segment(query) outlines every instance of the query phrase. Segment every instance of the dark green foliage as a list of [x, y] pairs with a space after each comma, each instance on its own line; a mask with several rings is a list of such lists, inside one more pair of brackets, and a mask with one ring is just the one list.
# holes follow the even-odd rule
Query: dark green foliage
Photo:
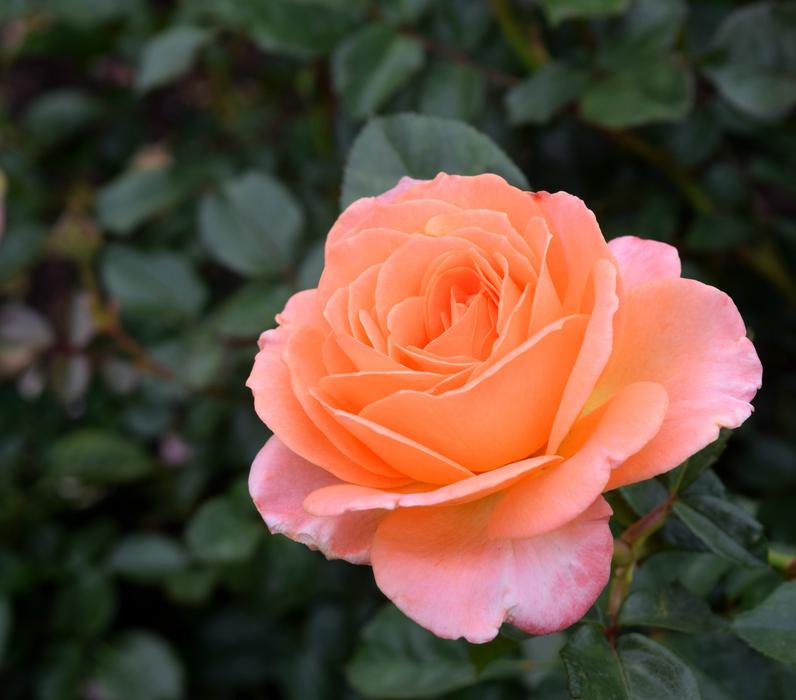
[[[790, 700], [796, 687], [795, 554], [796, 550], [796, 175], [796, 3], [711, 0], [5, 0], [0, 2], [0, 305], [0, 691], [3, 700], [341, 699], [431, 697], [489, 700], [631, 699]], [[719, 287], [737, 301], [766, 371], [753, 418], [723, 448], [729, 433], [670, 473], [611, 494], [616, 534], [655, 508], [671, 506], [666, 524], [645, 543], [623, 604], [610, 616], [606, 593], [583, 624], [563, 633], [532, 638], [507, 625], [496, 641], [480, 646], [435, 638], [384, 603], [368, 569], [337, 562], [267, 532], [246, 492], [247, 468], [268, 436], [244, 386], [260, 335], [294, 291], [318, 283], [325, 235], [343, 204], [388, 190], [400, 177], [429, 178], [440, 172], [496, 172], [523, 188], [569, 191], [587, 200], [608, 238], [629, 233], [677, 245], [687, 275]]]

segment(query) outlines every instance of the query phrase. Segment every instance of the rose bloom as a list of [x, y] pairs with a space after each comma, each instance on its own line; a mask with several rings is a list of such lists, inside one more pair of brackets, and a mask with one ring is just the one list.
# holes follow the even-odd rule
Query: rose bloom
[[736, 428], [752, 413], [750, 401], [761, 384], [761, 365], [734, 303], [724, 292], [681, 276], [677, 251], [667, 244], [629, 236], [606, 242], [592, 213], [579, 198], [563, 193], [523, 192], [494, 174], [469, 177], [441, 174], [431, 181], [404, 180], [382, 196], [360, 199], [345, 210], [327, 236], [324, 270], [317, 288], [296, 293], [277, 317], [278, 327], [263, 333], [249, 382], [257, 413], [274, 433], [255, 459], [250, 476], [250, 494], [270, 530], [322, 551], [328, 557], [372, 565], [377, 585], [406, 615], [441, 637], [483, 642], [492, 639], [505, 620], [534, 635], [569, 627], [590, 608], [608, 581], [613, 546], [603, 492], [665, 473], [717, 438], [720, 427]]

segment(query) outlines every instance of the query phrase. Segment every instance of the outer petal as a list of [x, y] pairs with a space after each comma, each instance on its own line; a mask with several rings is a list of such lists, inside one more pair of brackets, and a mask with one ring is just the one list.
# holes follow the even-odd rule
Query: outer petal
[[[559, 528], [589, 507], [604, 489], [613, 468], [638, 451], [658, 433], [669, 403], [666, 394], [660, 383], [641, 382], [627, 386], [605, 405], [579, 422], [568, 439], [562, 446], [564, 451], [573, 450], [573, 455], [560, 464], [551, 466], [532, 474], [509, 490], [497, 505], [489, 523], [489, 531], [492, 536], [511, 537], [530, 537]], [[588, 435], [581, 445], [582, 435]]]
[[268, 441], [255, 458], [249, 475], [249, 491], [258, 510], [272, 533], [285, 535], [314, 549], [319, 549], [330, 559], [341, 558], [354, 563], [369, 563], [369, 553], [371, 542], [377, 526], [384, 516], [384, 511], [373, 511], [345, 514], [338, 517], [319, 517], [311, 515], [304, 510], [302, 503], [307, 494], [319, 488], [341, 483], [329, 473], [311, 464], [287, 448], [275, 435]]
[[[330, 516], [350, 512], [379, 508], [392, 510], [398, 507], [423, 507], [435, 505], [454, 505], [482, 498], [512, 485], [533, 471], [562, 460], [557, 455], [547, 455], [524, 460], [438, 488], [430, 488], [426, 485], [415, 485], [417, 488], [388, 491], [347, 484], [338, 484], [321, 488], [311, 493], [304, 502], [306, 509], [313, 514]], [[600, 494], [601, 486], [596, 493]]]
[[736, 428], [752, 413], [751, 400], [761, 384], [762, 367], [752, 344], [746, 336], [743, 322], [732, 300], [723, 292], [693, 280], [669, 278], [639, 285], [631, 290], [625, 300], [626, 314], [622, 333], [605, 375], [595, 391], [595, 397], [609, 396], [623, 386], [636, 381], [654, 381], [663, 385], [669, 396], [669, 408], [659, 434], [638, 453], [613, 472], [608, 489], [649, 478], [673, 468], [718, 437], [720, 427]]
[[602, 498], [579, 518], [560, 529], [538, 537], [523, 540], [489, 539], [485, 530], [494, 502], [492, 497], [463, 505], [414, 509], [400, 509], [387, 515], [378, 527], [370, 553], [377, 585], [404, 613], [442, 638], [464, 637], [475, 644], [495, 638], [501, 624], [505, 620], [532, 634], [545, 634], [567, 627], [582, 617], [598, 596], [608, 580], [613, 542], [607, 522], [611, 510]]
[[621, 279], [626, 290], [643, 283], [663, 279], [680, 277], [681, 271], [681, 266], [677, 248], [662, 242], [642, 239], [634, 236], [623, 236], [610, 241], [608, 245], [619, 265]]

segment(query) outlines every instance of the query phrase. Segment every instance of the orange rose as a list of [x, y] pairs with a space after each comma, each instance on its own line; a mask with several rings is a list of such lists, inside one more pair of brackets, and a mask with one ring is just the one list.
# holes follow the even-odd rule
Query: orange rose
[[606, 243], [594, 217], [581, 200], [566, 193], [523, 193], [495, 175], [464, 177], [441, 174], [431, 182], [405, 179], [383, 196], [356, 201], [340, 217], [327, 237], [326, 266], [317, 288], [295, 294], [277, 319], [279, 327], [264, 333], [249, 381], [258, 414], [275, 434], [254, 460], [249, 491], [269, 528], [334, 557], [372, 565], [378, 586], [404, 613], [440, 636], [483, 642], [494, 637], [504, 619], [535, 635], [562, 629], [579, 619], [594, 602], [608, 579], [613, 546], [604, 491], [666, 472], [715, 439], [720, 427], [737, 428], [753, 411], [749, 403], [761, 383], [761, 366], [733, 301], [715, 288], [681, 277], [677, 250], [666, 244], [627, 237]]

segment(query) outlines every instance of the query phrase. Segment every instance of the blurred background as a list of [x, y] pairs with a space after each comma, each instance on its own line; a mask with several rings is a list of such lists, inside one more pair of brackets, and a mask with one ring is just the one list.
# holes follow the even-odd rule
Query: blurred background
[[[244, 386], [259, 336], [292, 292], [317, 283], [324, 237], [344, 202], [391, 186], [402, 172], [428, 177], [472, 147], [473, 133], [450, 118], [473, 126], [498, 145], [495, 169], [512, 172], [511, 158], [534, 189], [577, 193], [594, 210], [607, 237], [631, 233], [676, 244], [687, 275], [721, 287], [735, 298], [766, 368], [754, 416], [732, 439], [716, 470], [731, 490], [760, 520], [770, 541], [796, 544], [796, 122], [796, 3], [649, 0], [1, 0], [0, 5], [0, 190], [7, 222], [0, 243], [0, 696], [5, 699], [170, 700], [181, 698], [354, 698], [369, 692], [367, 674], [405, 678], [401, 697], [415, 697], [411, 682], [443, 674], [443, 683], [423, 687], [459, 698], [566, 698], [564, 679], [555, 657], [562, 635], [530, 641], [514, 656], [543, 660], [515, 667], [509, 678], [477, 676], [497, 647], [440, 646], [388, 609], [367, 626], [384, 602], [368, 569], [332, 561], [265, 530], [247, 496], [246, 479], [251, 460], [267, 437]], [[729, 685], [722, 700], [789, 697], [760, 691], [762, 672], [747, 658], [745, 686]], [[463, 139], [434, 140], [436, 128]]]

